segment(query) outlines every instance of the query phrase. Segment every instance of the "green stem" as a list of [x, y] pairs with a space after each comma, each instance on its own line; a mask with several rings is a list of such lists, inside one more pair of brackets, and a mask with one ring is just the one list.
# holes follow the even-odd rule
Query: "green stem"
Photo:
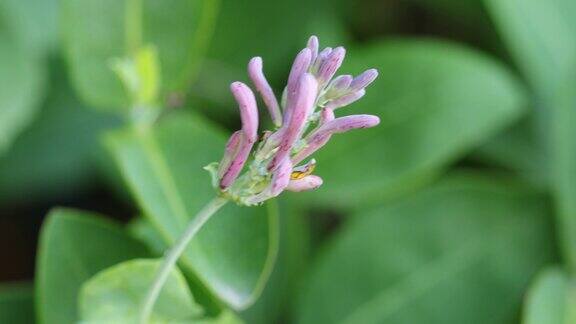
[[171, 248], [165, 256], [161, 265], [143, 301], [140, 312], [139, 321], [140, 324], [146, 324], [151, 314], [156, 301], [171, 272], [174, 268], [178, 260], [194, 236], [203, 226], [220, 208], [226, 204], [227, 200], [221, 197], [216, 197], [207, 204], [190, 222], [182, 235]]

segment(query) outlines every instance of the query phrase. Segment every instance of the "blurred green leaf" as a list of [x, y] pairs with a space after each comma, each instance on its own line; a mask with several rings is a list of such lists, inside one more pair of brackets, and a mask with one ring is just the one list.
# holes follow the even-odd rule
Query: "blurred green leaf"
[[[112, 134], [107, 139], [122, 172], [137, 201], [166, 244], [172, 244], [180, 235], [189, 221], [215, 194], [204, 166], [221, 158], [225, 142], [225, 135], [200, 117], [186, 114], [174, 114], [161, 123], [158, 129], [150, 132], [139, 132], [132, 129]], [[260, 294], [272, 269], [277, 251], [277, 213], [272, 204], [258, 208], [249, 208], [228, 204], [217, 213], [190, 244], [181, 260], [185, 274], [192, 273], [198, 282], [233, 308], [240, 309], [248, 307]]]
[[172, 92], [184, 91], [194, 76], [209, 40], [216, 16], [219, 0], [94, 0], [63, 0], [62, 5], [62, 17], [65, 53], [69, 63], [74, 83], [82, 98], [92, 105], [101, 108], [122, 108], [128, 104], [125, 92], [118, 78], [111, 68], [111, 59], [122, 58], [133, 54], [140, 46], [151, 44], [157, 47], [161, 66], [162, 94], [165, 96]]
[[472, 158], [485, 163], [502, 167], [507, 170], [512, 171], [515, 175], [536, 187], [544, 189], [548, 189], [550, 184], [550, 180], [547, 167], [547, 157], [541, 144], [539, 137], [533, 126], [533, 118], [524, 118], [517, 124], [513, 126], [489, 140], [475, 151]]
[[548, 153], [547, 168], [552, 176], [551, 185], [558, 208], [559, 224], [562, 248], [569, 266], [572, 270], [576, 269], [576, 138], [574, 125], [576, 121], [576, 97], [573, 92], [576, 87], [576, 2], [569, 0], [552, 0], [548, 1], [532, 0], [485, 0], [490, 12], [504, 39], [521, 70], [530, 82], [537, 97], [537, 124], [544, 147], [543, 152]]
[[34, 323], [34, 312], [33, 289], [32, 284], [2, 284], [0, 287], [0, 323], [13, 324], [30, 324]]
[[98, 272], [117, 263], [134, 258], [146, 257], [148, 254], [145, 247], [128, 236], [122, 227], [100, 216], [86, 212], [66, 209], [57, 209], [51, 212], [41, 231], [37, 264], [36, 286], [36, 305], [39, 323], [48, 324], [58, 324], [77, 323], [79, 319], [77, 311], [79, 293], [82, 284]]
[[484, 0], [487, 7], [496, 25], [520, 68], [540, 96], [548, 96], [553, 93], [561, 81], [562, 75], [567, 69], [572, 69], [576, 58], [576, 2], [569, 0]]
[[470, 174], [450, 177], [431, 187], [399, 202], [363, 212], [349, 220], [326, 248], [313, 269], [300, 301], [297, 323], [511, 323], [517, 313], [525, 287], [534, 273], [553, 258], [553, 250], [548, 205], [546, 199], [523, 188], [510, 183]]
[[3, 154], [9, 147], [18, 134], [32, 121], [39, 107], [43, 94], [42, 87], [44, 79], [44, 72], [38, 60], [30, 55], [30, 54], [16, 39], [0, 26], [0, 83], [2, 86], [0, 88], [0, 154]]
[[48, 96], [34, 121], [16, 140], [9, 152], [0, 158], [0, 201], [13, 201], [28, 202], [40, 199], [48, 200], [63, 197], [68, 194], [77, 193], [86, 187], [95, 176], [97, 169], [97, 155], [103, 152], [98, 141], [100, 133], [121, 123], [118, 119], [90, 109], [84, 105], [74, 96], [60, 64], [52, 64], [51, 69], [50, 86], [48, 90]]
[[559, 268], [548, 268], [539, 274], [529, 291], [525, 302], [523, 316], [522, 324], [567, 324], [576, 322], [576, 285], [573, 281], [569, 279], [567, 274]]
[[310, 230], [306, 219], [309, 215], [295, 196], [285, 194], [282, 198], [276, 198], [280, 209], [280, 241], [277, 261], [268, 283], [261, 296], [255, 304], [240, 314], [245, 319], [246, 323], [255, 324], [281, 323], [289, 313], [302, 276], [306, 269], [310, 242]]
[[573, 68], [567, 71], [567, 76], [559, 87], [554, 99], [550, 103], [552, 115], [551, 123], [552, 139], [550, 148], [551, 152], [552, 172], [552, 188], [557, 208], [561, 245], [571, 271], [576, 271], [576, 126], [576, 60]]
[[4, 0], [0, 2], [0, 17], [11, 31], [23, 44], [26, 48], [29, 54], [41, 57], [56, 49], [58, 38], [58, 0]]
[[522, 89], [512, 75], [498, 63], [474, 51], [450, 43], [427, 40], [406, 40], [383, 43], [376, 43], [363, 49], [349, 50], [351, 64], [342, 71], [357, 73], [369, 67], [379, 68], [381, 74], [362, 100], [350, 107], [337, 111], [337, 115], [371, 113], [379, 116], [382, 121], [378, 127], [335, 136], [317, 156], [318, 163], [317, 172], [325, 181], [323, 187], [310, 196], [328, 205], [357, 205], [359, 201], [382, 199], [409, 189], [434, 175], [519, 118], [524, 111], [525, 99]]
[[[82, 323], [137, 323], [143, 299], [147, 292], [160, 265], [160, 261], [139, 259], [124, 262], [102, 271], [93, 277], [82, 286], [80, 297], [80, 311]], [[200, 318], [203, 314], [202, 307], [195, 302], [184, 277], [176, 268], [170, 274], [157, 300], [150, 318], [150, 323], [192, 323], [194, 318]]]

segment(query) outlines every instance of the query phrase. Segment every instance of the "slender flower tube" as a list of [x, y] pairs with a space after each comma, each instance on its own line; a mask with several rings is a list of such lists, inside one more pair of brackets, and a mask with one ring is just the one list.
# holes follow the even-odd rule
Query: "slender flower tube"
[[362, 98], [365, 94], [365, 90], [361, 88], [361, 90], [356, 91], [340, 97], [329, 102], [324, 106], [330, 110], [334, 110], [342, 107], [347, 106], [356, 101]]
[[310, 72], [314, 74], [318, 73], [319, 70], [322, 65], [327, 58], [331, 53], [333, 49], [331, 47], [327, 47], [322, 50], [317, 56], [311, 67]]
[[289, 184], [286, 189], [286, 190], [294, 192], [299, 192], [313, 190], [319, 188], [323, 183], [323, 179], [318, 176], [314, 175], [310, 175], [301, 179], [291, 180]]
[[255, 57], [250, 60], [248, 67], [248, 73], [254, 85], [261, 96], [263, 101], [268, 109], [272, 120], [275, 126], [280, 127], [282, 124], [282, 117], [279, 105], [277, 100], [272, 89], [267, 80], [263, 72], [263, 68], [262, 59], [259, 57]]
[[317, 75], [318, 81], [319, 86], [323, 86], [332, 79], [332, 78], [341, 65], [345, 57], [346, 51], [343, 47], [337, 47], [332, 51], [322, 64], [319, 68]]
[[311, 52], [311, 62], [313, 62], [315, 61], [317, 56], [318, 56], [319, 45], [319, 41], [317, 37], [315, 36], [311, 36], [308, 41], [307, 46], [307, 47]]
[[[231, 90], [239, 106], [242, 123], [242, 129], [239, 136], [234, 134], [231, 136], [239, 139], [231, 138], [229, 141], [232, 147], [226, 150], [225, 155], [236, 145], [234, 156], [230, 159], [230, 163], [225, 164], [219, 173], [221, 175], [220, 188], [223, 190], [227, 189], [236, 179], [240, 173], [248, 157], [253, 146], [257, 139], [258, 119], [258, 114], [255, 97], [253, 93], [248, 86], [240, 82], [235, 82], [231, 84]], [[239, 143], [234, 145], [236, 141]]]
[[288, 126], [284, 134], [277, 152], [268, 167], [269, 170], [274, 170], [277, 164], [286, 158], [289, 154], [292, 147], [302, 133], [308, 118], [312, 112], [316, 98], [317, 90], [317, 82], [313, 76], [307, 73], [305, 73], [301, 78], [298, 89], [294, 96], [293, 101], [289, 102], [288, 105], [287, 110], [292, 111]]
[[295, 164], [296, 164], [309, 156], [325, 145], [333, 134], [346, 132], [353, 129], [357, 129], [374, 127], [380, 123], [380, 119], [376, 116], [370, 115], [352, 115], [334, 119], [327, 122], [312, 133], [307, 140], [308, 145], [292, 159]]
[[375, 69], [369, 69], [364, 72], [358, 76], [351, 82], [350, 87], [350, 91], [353, 92], [361, 90], [365, 88], [373, 82], [378, 76], [378, 71]]

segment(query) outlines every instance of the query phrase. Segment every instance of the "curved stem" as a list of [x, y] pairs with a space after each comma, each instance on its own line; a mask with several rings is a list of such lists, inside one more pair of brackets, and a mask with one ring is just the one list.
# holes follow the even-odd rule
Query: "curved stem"
[[195, 235], [203, 226], [222, 206], [226, 204], [227, 200], [221, 197], [216, 197], [207, 204], [191, 221], [182, 235], [171, 248], [165, 256], [163, 261], [160, 267], [156, 273], [155, 277], [144, 299], [140, 310], [139, 321], [140, 324], [146, 324], [151, 314], [156, 301], [171, 272], [174, 268], [178, 260], [191, 240]]

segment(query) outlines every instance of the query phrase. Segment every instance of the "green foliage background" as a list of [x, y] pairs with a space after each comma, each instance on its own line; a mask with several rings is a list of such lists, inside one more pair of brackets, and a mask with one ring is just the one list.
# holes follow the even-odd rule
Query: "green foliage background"
[[[153, 314], [153, 323], [489, 323], [576, 324], [576, 3], [572, 0], [290, 0], [3, 0], [0, 7], [0, 323], [135, 323], [137, 308], [163, 251], [172, 244], [189, 220], [214, 194], [203, 166], [220, 158], [226, 138], [238, 125], [238, 112], [227, 89], [230, 81], [247, 81], [246, 64], [251, 57], [260, 55], [276, 94], [280, 93], [293, 57], [312, 33], [319, 36], [322, 46], [346, 46], [348, 57], [340, 72], [353, 75], [373, 66], [381, 73], [363, 100], [347, 108], [352, 113], [378, 114], [382, 122], [375, 128], [337, 136], [317, 156], [317, 173], [325, 182], [317, 192], [289, 193], [256, 209], [228, 205], [208, 223], [186, 251], [177, 271], [173, 272]], [[131, 126], [131, 96], [112, 69], [121, 60], [136, 57], [144, 46], [152, 47], [160, 65], [158, 71], [145, 70], [159, 81], [157, 101], [140, 103], [164, 108], [158, 122], [145, 132]]]

